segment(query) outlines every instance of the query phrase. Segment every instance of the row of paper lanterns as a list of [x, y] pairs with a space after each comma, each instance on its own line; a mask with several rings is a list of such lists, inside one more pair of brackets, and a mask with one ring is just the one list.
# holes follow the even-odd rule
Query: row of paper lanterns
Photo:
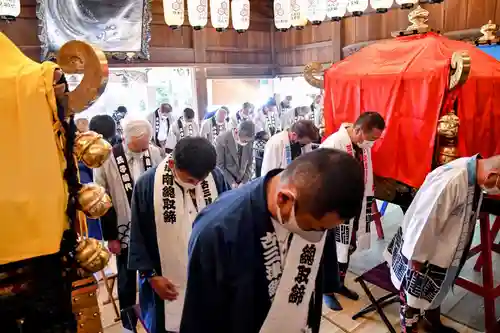
[[[327, 18], [334, 21], [340, 21], [349, 11], [354, 16], [361, 16], [365, 10], [367, 10], [369, 5], [379, 13], [385, 13], [393, 6], [394, 0], [274, 0], [274, 22], [277, 29], [281, 31], [285, 31], [292, 27], [297, 29], [301, 29], [306, 25], [308, 21], [317, 26]], [[404, 9], [408, 9], [419, 3], [419, 0], [395, 0], [396, 4], [400, 6]], [[444, 0], [430, 0], [429, 3], [439, 3]]]
[[[237, 32], [244, 32], [249, 28], [250, 20], [250, 4], [249, 0], [210, 0], [210, 17], [212, 26], [218, 31], [223, 31], [227, 29], [231, 18], [233, 27]], [[189, 23], [195, 30], [199, 30], [206, 26], [208, 22], [208, 0], [187, 0], [188, 18]], [[184, 0], [163, 0], [164, 16], [166, 24], [173, 28], [178, 28], [184, 24]]]

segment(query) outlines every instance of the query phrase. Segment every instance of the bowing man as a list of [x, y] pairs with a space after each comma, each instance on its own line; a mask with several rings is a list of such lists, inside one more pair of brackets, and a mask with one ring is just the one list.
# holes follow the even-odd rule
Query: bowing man
[[172, 155], [168, 155], [157, 168], [153, 168], [143, 175], [136, 184], [132, 200], [132, 219], [129, 258], [129, 269], [139, 270], [140, 282], [139, 296], [142, 314], [149, 333], [178, 332], [180, 324], [187, 279], [188, 242], [194, 219], [202, 209], [216, 200], [221, 193], [230, 189], [220, 170], [216, 168], [216, 152], [214, 146], [207, 139], [199, 137], [186, 137], [178, 142]]
[[500, 195], [500, 155], [484, 159], [477, 155], [472, 157], [461, 158], [439, 167], [427, 175], [405, 215], [401, 226], [389, 245], [385, 254], [391, 270], [391, 278], [395, 287], [401, 291], [401, 326], [404, 333], [418, 332], [417, 325], [421, 312], [425, 311], [423, 325], [426, 332], [439, 333], [456, 333], [456, 330], [443, 325], [440, 320], [440, 306], [453, 285], [465, 263], [469, 252], [484, 193], [492, 195]]
[[[108, 246], [111, 252], [117, 255], [118, 289], [119, 304], [122, 311], [136, 304], [137, 284], [137, 271], [127, 268], [131, 215], [130, 206], [134, 184], [142, 173], [159, 164], [162, 160], [160, 150], [150, 143], [152, 134], [152, 127], [146, 119], [133, 119], [128, 116], [122, 120], [124, 139], [124, 143], [120, 143], [113, 146], [111, 155], [101, 167], [95, 170], [95, 181], [106, 189], [112, 200], [114, 209], [103, 217], [103, 223], [117, 226], [116, 239], [108, 239]], [[138, 318], [132, 318], [131, 321], [123, 321], [124, 328], [132, 333]]]
[[262, 108], [262, 109], [258, 111], [254, 119], [254, 122], [256, 126], [257, 131], [265, 131], [271, 136], [281, 131], [281, 122], [278, 113], [276, 102], [274, 99], [270, 99]]
[[252, 116], [251, 117], [252, 110], [254, 106], [250, 103], [246, 101], [243, 105], [242, 109], [238, 110], [231, 118], [230, 120], [231, 124], [231, 128], [237, 128], [238, 124], [243, 121], [247, 120], [251, 120]]
[[317, 141], [319, 138], [319, 131], [310, 120], [301, 120], [293, 124], [294, 125], [288, 130], [286, 130], [272, 136], [266, 144], [262, 164], [261, 174], [264, 175], [272, 169], [280, 168], [284, 168], [292, 162], [296, 158], [302, 154], [312, 151], [312, 147], [311, 143]]
[[199, 136], [200, 132], [199, 126], [195, 118], [195, 113], [193, 109], [189, 108], [185, 108], [183, 112], [183, 116], [179, 117], [176, 122], [174, 122], [167, 144], [166, 148], [172, 150], [173, 150], [176, 144], [182, 139], [186, 137], [194, 137]]
[[173, 110], [171, 105], [167, 103], [162, 103], [159, 108], [154, 111], [153, 113], [149, 114], [147, 118], [151, 125], [154, 130], [154, 132], [152, 140], [155, 145], [161, 149], [164, 154], [165, 148], [167, 144], [167, 140], [169, 137], [170, 131], [172, 127], [173, 120], [172, 116]]
[[253, 149], [251, 144], [255, 134], [255, 126], [253, 122], [249, 121], [242, 121], [237, 128], [231, 130], [218, 137], [216, 144], [217, 160], [217, 165], [222, 171], [227, 182], [234, 188], [238, 187], [248, 182], [252, 176], [253, 156]]
[[215, 145], [216, 139], [230, 129], [229, 118], [229, 112], [228, 107], [222, 106], [210, 117], [204, 120], [201, 127], [201, 136], [207, 139]]
[[[342, 310], [342, 306], [335, 296], [335, 292], [353, 300], [358, 300], [359, 297], [357, 293], [348, 289], [345, 285], [345, 278], [351, 254], [358, 248], [362, 250], [370, 248], [370, 225], [373, 220], [372, 211], [372, 204], [374, 200], [374, 191], [373, 174], [371, 154], [371, 149], [375, 141], [380, 138], [385, 127], [385, 122], [382, 116], [376, 112], [366, 112], [361, 114], [354, 124], [343, 123], [337, 132], [329, 136], [321, 145], [321, 147], [339, 149], [348, 153], [357, 159], [364, 168], [365, 174], [365, 195], [363, 201], [363, 208], [357, 216], [353, 219], [344, 221], [344, 223], [330, 232], [335, 233], [335, 241], [337, 249], [337, 258], [324, 258], [327, 260], [338, 261], [341, 284], [337, 286], [325, 279], [325, 304], [331, 309], [337, 311]], [[336, 246], [333, 242], [331, 246]]]
[[326, 230], [332, 228], [357, 214], [361, 208], [364, 187], [362, 167], [351, 155], [338, 150], [318, 149], [295, 160], [284, 170], [272, 170], [268, 174], [224, 195], [200, 214], [195, 222], [189, 245], [189, 260], [188, 283], [181, 327], [181, 333], [268, 333], [285, 332], [290, 333], [319, 332], [322, 302], [322, 272], [319, 268], [336, 271], [336, 265], [325, 267], [321, 265], [321, 259], [324, 251], [335, 251], [335, 247], [325, 248]]

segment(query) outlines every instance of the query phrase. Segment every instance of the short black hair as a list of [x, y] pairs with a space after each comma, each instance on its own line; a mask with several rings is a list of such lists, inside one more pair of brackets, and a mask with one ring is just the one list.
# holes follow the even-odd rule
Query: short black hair
[[374, 129], [379, 129], [377, 130], [383, 131], [385, 128], [385, 122], [383, 118], [379, 113], [371, 111], [368, 111], [361, 114], [356, 121], [354, 125], [354, 127], [359, 127], [364, 131], [370, 131]]
[[125, 106], [118, 106], [117, 111], [118, 112], [123, 113], [127, 113], [127, 110]]
[[183, 112], [184, 117], [189, 120], [194, 119], [195, 117], [195, 113], [193, 109], [191, 108], [185, 108]]
[[186, 137], [178, 141], [174, 149], [173, 155], [175, 166], [179, 169], [189, 173], [193, 177], [197, 179], [203, 179], [216, 167], [216, 152], [215, 148], [211, 142], [205, 138], [201, 137]]
[[255, 140], [264, 140], [268, 135], [269, 134], [265, 131], [260, 131], [255, 134]]
[[315, 219], [320, 219], [328, 213], [336, 212], [340, 218], [346, 220], [357, 216], [361, 211], [364, 194], [364, 175], [363, 168], [359, 162], [349, 154], [343, 151], [335, 149], [319, 148], [297, 158], [282, 172], [281, 180], [293, 184], [297, 187], [297, 210], [307, 210]]
[[306, 137], [312, 140], [313, 141], [317, 141], [319, 138], [319, 129], [315, 126], [313, 122], [309, 120], [299, 120], [292, 125], [290, 129], [291, 132], [296, 133], [298, 138], [302, 138]]
[[255, 134], [255, 124], [251, 121], [246, 120], [248, 121], [243, 121], [239, 124], [238, 125], [238, 134], [248, 138], [253, 138]]
[[243, 105], [243, 108], [246, 109], [253, 107], [251, 106], [253, 105], [249, 102], [245, 102]]
[[102, 135], [107, 141], [113, 140], [116, 135], [116, 122], [111, 116], [107, 115], [97, 115], [91, 118], [89, 125], [89, 130], [97, 133]]

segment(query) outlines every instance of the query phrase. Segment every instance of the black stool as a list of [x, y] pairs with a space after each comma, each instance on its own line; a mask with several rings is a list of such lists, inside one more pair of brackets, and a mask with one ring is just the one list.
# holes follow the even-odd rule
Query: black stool
[[[390, 270], [386, 262], [380, 264], [359, 276], [354, 281], [359, 283], [371, 302], [371, 304], [352, 316], [353, 321], [361, 317], [376, 310], [379, 315], [386, 326], [391, 333], [396, 333], [384, 312], [383, 307], [394, 303], [399, 302], [399, 291], [392, 285], [390, 274]], [[374, 297], [367, 285], [366, 282], [370, 283], [388, 292], [388, 294], [378, 299]]]

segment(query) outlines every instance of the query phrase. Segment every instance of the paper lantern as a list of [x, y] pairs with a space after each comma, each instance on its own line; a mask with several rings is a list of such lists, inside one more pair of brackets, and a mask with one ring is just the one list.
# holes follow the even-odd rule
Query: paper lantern
[[291, 25], [297, 29], [298, 30], [302, 30], [307, 23], [307, 0], [291, 0]]
[[212, 26], [219, 32], [225, 31], [229, 25], [229, 21], [230, 9], [229, 0], [210, 0], [210, 13]]
[[308, 8], [307, 13], [307, 18], [313, 25], [317, 25], [321, 24], [324, 20], [326, 16], [327, 6], [327, 0], [309, 0]]
[[190, 25], [192, 26], [194, 30], [199, 30], [203, 28], [207, 24], [208, 20], [208, 15], [207, 0], [188, 0], [188, 17]]
[[361, 16], [363, 13], [368, 7], [368, 0], [348, 0], [347, 9], [347, 10], [353, 14], [353, 16]]
[[274, 0], [274, 19], [275, 27], [280, 31], [287, 31], [291, 26], [291, 0]]
[[396, 0], [396, 3], [401, 6], [402, 9], [409, 9], [413, 7], [413, 6], [419, 2], [419, 0]]
[[375, 9], [377, 13], [385, 13], [391, 8], [393, 4], [393, 0], [370, 0], [370, 4], [373, 9]]
[[184, 0], [163, 0], [164, 15], [165, 23], [172, 28], [176, 29], [183, 25], [184, 21]]
[[342, 18], [346, 13], [348, 0], [328, 0], [327, 5], [327, 9], [326, 13], [327, 17], [331, 19], [333, 21], [340, 21]]
[[233, 0], [231, 3], [231, 12], [233, 28], [239, 33], [242, 33], [249, 29], [250, 21], [250, 4], [249, 0]]
[[19, 16], [21, 9], [20, 0], [2, 0], [4, 1], [0, 1], [0, 19], [7, 20], [13, 20], [17, 17]]

